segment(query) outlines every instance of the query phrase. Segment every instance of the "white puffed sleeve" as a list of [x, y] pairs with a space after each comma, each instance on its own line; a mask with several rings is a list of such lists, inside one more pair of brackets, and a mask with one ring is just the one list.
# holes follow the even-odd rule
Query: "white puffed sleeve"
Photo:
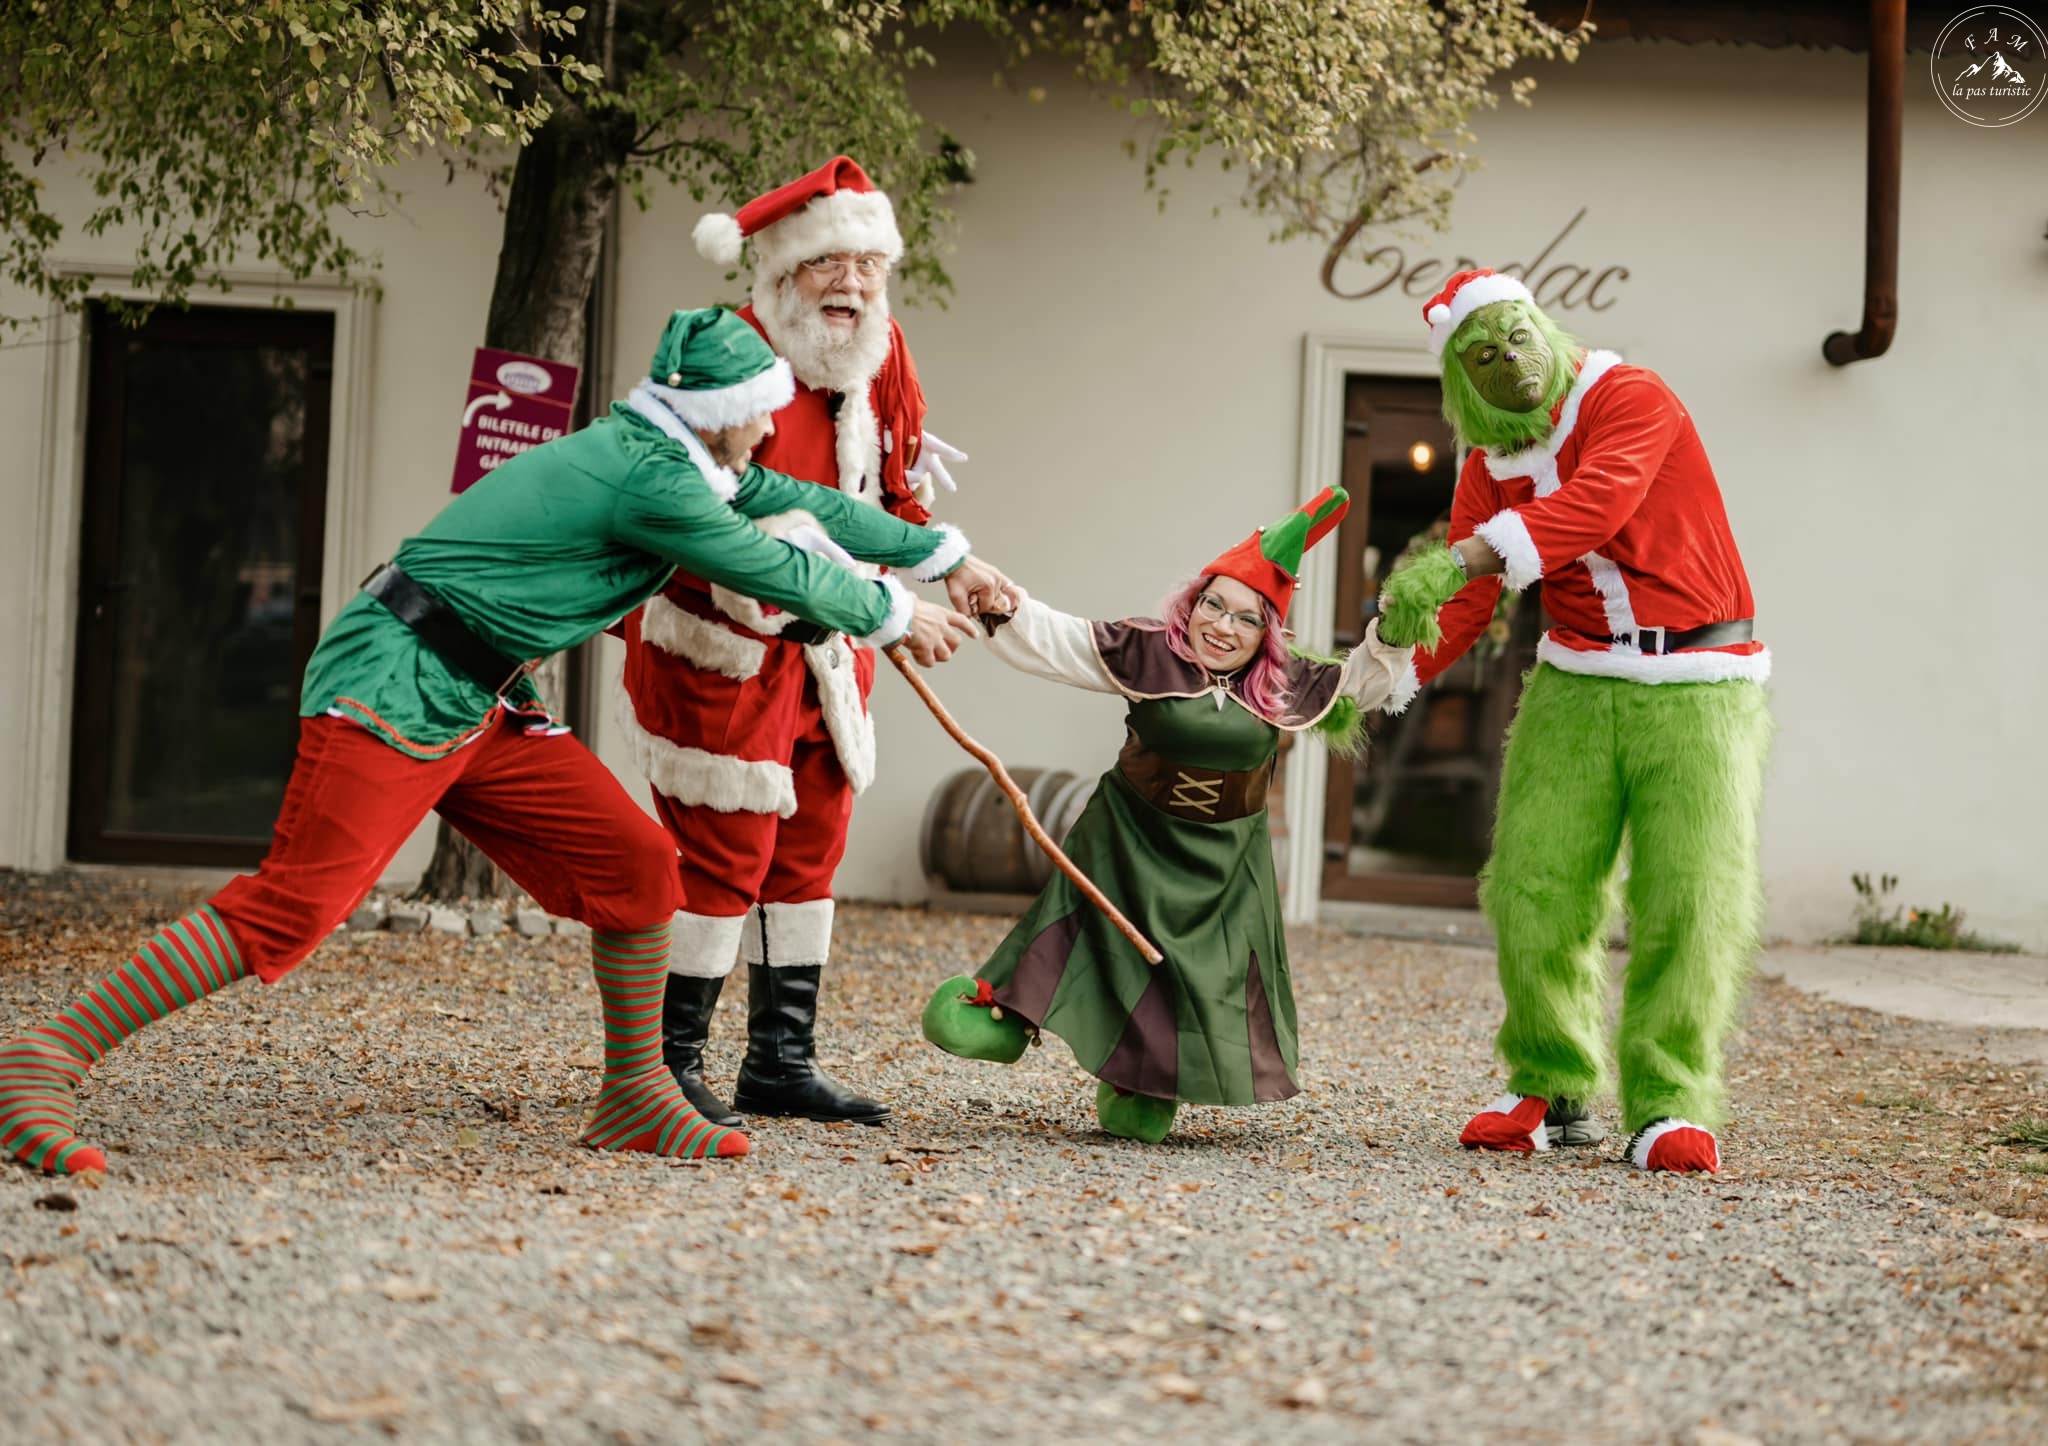
[[1374, 618], [1368, 626], [1366, 637], [1345, 660], [1339, 688], [1341, 693], [1354, 699], [1363, 710], [1382, 709], [1397, 713], [1406, 707], [1419, 685], [1413, 662], [1414, 648], [1389, 646], [1379, 639], [1379, 618]]
[[1092, 691], [1115, 694], [1121, 691], [1110, 677], [1094, 647], [1090, 621], [1062, 613], [1026, 596], [1008, 623], [997, 628], [985, 645], [1006, 665], [1033, 676]]

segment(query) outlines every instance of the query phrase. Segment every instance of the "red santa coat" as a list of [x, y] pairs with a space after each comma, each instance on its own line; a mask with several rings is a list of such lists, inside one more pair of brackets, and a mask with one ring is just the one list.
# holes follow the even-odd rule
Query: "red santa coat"
[[1633, 638], [1640, 629], [1682, 630], [1754, 617], [1754, 601], [1718, 486], [1691, 417], [1660, 377], [1609, 352], [1590, 351], [1545, 443], [1499, 457], [1477, 448], [1468, 455], [1456, 489], [1449, 540], [1479, 536], [1506, 561], [1506, 574], [1474, 580], [1439, 614], [1444, 636], [1434, 651], [1417, 650], [1409, 692], [1450, 665], [1488, 625], [1503, 585], [1519, 590], [1541, 578], [1544, 606], [1557, 624], [1539, 643], [1538, 659], [1568, 671], [1653, 683], [1767, 679], [1771, 654], [1760, 641], [1665, 653], [1645, 653]]
[[[846, 780], [857, 793], [874, 777], [874, 740], [866, 703], [876, 667], [872, 649], [853, 647], [842, 634], [810, 646], [781, 638], [793, 617], [679, 571], [639, 614], [627, 619], [626, 696], [621, 722], [642, 769], [665, 800], [731, 813], [773, 814], [787, 819], [798, 812], [799, 790], [791, 759], [800, 739], [822, 720]], [[842, 397], [800, 384], [790, 405], [774, 414], [775, 430], [755, 452], [755, 460], [771, 469], [869, 501], [914, 524], [929, 518], [904, 475], [921, 438], [926, 405], [908, 349], [893, 319], [890, 355], [865, 392]], [[810, 518], [794, 512], [759, 522], [776, 535]], [[759, 331], [762, 327], [750, 306], [739, 314]], [[835, 830], [843, 846], [844, 808]], [[805, 812], [823, 816], [832, 810], [808, 806]]]

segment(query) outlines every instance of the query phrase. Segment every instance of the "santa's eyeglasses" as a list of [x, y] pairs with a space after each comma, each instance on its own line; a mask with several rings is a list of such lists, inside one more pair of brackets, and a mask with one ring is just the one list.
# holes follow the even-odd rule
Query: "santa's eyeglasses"
[[803, 270], [812, 276], [823, 277], [835, 276], [844, 269], [861, 281], [872, 281], [886, 274], [888, 267], [887, 258], [879, 253], [844, 253], [814, 257], [800, 263]]

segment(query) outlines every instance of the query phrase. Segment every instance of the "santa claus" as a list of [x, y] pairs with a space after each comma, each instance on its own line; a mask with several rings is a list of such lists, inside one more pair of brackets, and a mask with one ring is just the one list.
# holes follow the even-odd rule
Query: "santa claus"
[[[889, 1110], [817, 1069], [813, 1050], [819, 990], [832, 939], [834, 874], [844, 851], [853, 797], [874, 777], [875, 738], [865, 702], [874, 676], [874, 652], [738, 594], [680, 573], [627, 624], [625, 732], [678, 849], [686, 909], [675, 918], [663, 1027], [665, 1057], [683, 1091], [710, 1120], [739, 1121], [703, 1080], [703, 1057], [715, 1004], [738, 957], [749, 964], [749, 1041], [732, 1104], [744, 1113], [875, 1123]], [[706, 215], [694, 230], [699, 253], [728, 267], [750, 251], [753, 303], [740, 312], [791, 364], [798, 386], [754, 460], [921, 524], [959, 453], [923, 431], [925, 404], [911, 356], [888, 306], [887, 278], [904, 249], [889, 198], [844, 156], [728, 215]], [[920, 581], [939, 577], [968, 550], [957, 529], [943, 528], [950, 541], [916, 572]], [[764, 529], [797, 542], [817, 536], [805, 512], [763, 520]], [[954, 604], [970, 612], [999, 605], [996, 599], [958, 596]]]

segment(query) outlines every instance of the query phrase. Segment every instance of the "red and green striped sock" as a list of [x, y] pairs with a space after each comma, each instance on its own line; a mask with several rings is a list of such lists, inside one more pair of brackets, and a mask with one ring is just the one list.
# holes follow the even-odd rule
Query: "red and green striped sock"
[[205, 906], [155, 935], [126, 963], [52, 1020], [0, 1046], [0, 1150], [44, 1171], [66, 1174], [107, 1168], [103, 1151], [78, 1140], [75, 1089], [84, 1074], [129, 1036], [153, 1022], [250, 974], [231, 935], [211, 906]]
[[592, 932], [593, 968], [602, 1003], [605, 1039], [605, 1071], [594, 1115], [582, 1136], [583, 1143], [599, 1149], [634, 1151], [679, 1158], [732, 1157], [748, 1154], [750, 1143], [744, 1133], [712, 1125], [689, 1104], [662, 1058], [659, 1028], [668, 968], [670, 926], [665, 923], [656, 929], [634, 933]]

